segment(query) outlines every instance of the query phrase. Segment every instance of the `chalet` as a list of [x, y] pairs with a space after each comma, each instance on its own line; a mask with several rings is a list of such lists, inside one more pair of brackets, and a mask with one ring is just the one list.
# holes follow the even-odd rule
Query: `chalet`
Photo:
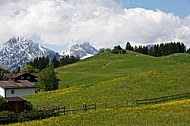
[[10, 111], [13, 111], [17, 113], [24, 111], [24, 105], [26, 101], [20, 97], [19, 96], [26, 94], [30, 94], [35, 93], [35, 86], [34, 82], [38, 82], [37, 81], [38, 74], [36, 73], [4, 73], [4, 78], [8, 81], [0, 81], [0, 98], [1, 96], [5, 98], [8, 104], [8, 107]]
[[15, 97], [20, 96], [26, 94], [30, 94], [35, 93], [35, 84], [26, 80], [22, 80], [12, 81], [8, 80], [10, 81], [0, 81], [0, 94], [1, 96], [6, 98], [9, 97]]
[[15, 80], [13, 81], [22, 80], [28, 80], [30, 82], [37, 82], [38, 74], [39, 73], [4, 73], [3, 77], [4, 75], [4, 79], [5, 78], [8, 80]]

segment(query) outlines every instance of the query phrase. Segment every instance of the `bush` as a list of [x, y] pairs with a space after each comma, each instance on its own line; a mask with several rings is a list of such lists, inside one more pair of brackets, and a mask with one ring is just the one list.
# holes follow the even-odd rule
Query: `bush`
[[125, 54], [126, 52], [127, 51], [123, 49], [119, 46], [115, 46], [113, 50], [110, 52], [117, 54]]
[[0, 111], [0, 124], [6, 124], [18, 122], [18, 118], [16, 114], [13, 112], [6, 111], [2, 111], [1, 113]]
[[0, 111], [4, 111], [8, 110], [8, 104], [6, 100], [2, 97], [0, 97]]
[[22, 122], [31, 120], [42, 119], [48, 118], [53, 116], [57, 116], [60, 114], [58, 113], [54, 113], [53, 111], [44, 109], [45, 110], [40, 110], [32, 109], [31, 111], [19, 113], [20, 114], [16, 113], [7, 111], [4, 111], [0, 112], [0, 124], [7, 124], [11, 123]]
[[27, 111], [31, 111], [33, 108], [33, 104], [32, 106], [31, 102], [27, 101], [24, 103], [24, 110]]

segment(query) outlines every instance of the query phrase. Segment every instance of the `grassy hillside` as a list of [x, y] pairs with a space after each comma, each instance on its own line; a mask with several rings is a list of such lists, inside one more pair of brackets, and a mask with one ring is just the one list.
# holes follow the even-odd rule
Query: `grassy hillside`
[[[177, 54], [164, 57], [157, 58], [144, 55], [132, 52], [125, 55], [118, 55], [112, 54], [108, 52], [99, 55], [79, 62], [75, 64], [66, 66], [56, 69], [57, 75], [61, 80], [60, 85], [60, 89], [56, 91], [39, 93], [32, 95], [24, 96], [24, 98], [28, 99], [35, 105], [46, 105], [48, 102], [48, 105], [76, 105], [84, 103], [88, 103], [107, 104], [111, 106], [126, 106], [126, 104], [133, 105], [135, 100], [139, 99], [148, 98], [158, 97], [166, 95], [176, 94], [185, 92], [189, 92], [190, 80], [189, 76], [190, 70], [190, 55], [186, 54]], [[69, 84], [69, 88], [65, 88], [65, 84]]]
[[109, 109], [93, 111], [77, 114], [72, 114], [65, 116], [63, 115], [58, 117], [54, 117], [42, 120], [39, 120], [22, 123], [14, 124], [9, 125], [12, 126], [34, 126], [38, 125], [43, 126], [69, 126], [71, 125], [76, 126], [80, 125], [87, 126], [85, 125], [92, 126], [113, 126], [117, 125], [122, 126], [136, 126], [140, 125], [155, 126], [161, 126], [165, 125], [170, 126], [186, 126], [190, 124], [190, 100], [181, 100], [183, 101], [178, 101], [165, 103], [156, 105], [151, 105], [139, 107], [129, 108]]
[[108, 80], [115, 78], [136, 74], [149, 70], [154, 69], [158, 69], [169, 66], [174, 65], [176, 65], [190, 62], [190, 55], [181, 54], [158, 58], [148, 56], [133, 52], [127, 52], [129, 53], [122, 55], [112, 54], [109, 52], [100, 54], [91, 58], [78, 62], [75, 64], [70, 65], [62, 67], [56, 69], [58, 76], [62, 80], [60, 83], [60, 88], [64, 88], [68, 85], [69, 87], [78, 85], [95, 84], [96, 84], [103, 81]]
[[[113, 120], [113, 124], [119, 124], [120, 121], [126, 118], [132, 121], [139, 116], [139, 121], [134, 124], [139, 124], [145, 118], [156, 119], [156, 123], [148, 119], [149, 124], [155, 124], [167, 116], [167, 112], [160, 107], [159, 111], [149, 110], [142, 108], [142, 109], [138, 107], [132, 111], [127, 109], [130, 107], [135, 106], [135, 100], [140, 99], [159, 97], [167, 95], [177, 94], [186, 92], [190, 92], [190, 80], [189, 76], [190, 70], [190, 55], [186, 54], [176, 54], [164, 57], [152, 57], [133, 52], [128, 51], [128, 53], [119, 55], [108, 52], [97, 55], [88, 59], [83, 60], [73, 64], [62, 67], [56, 69], [57, 75], [61, 80], [59, 90], [47, 92], [43, 92], [31, 95], [22, 96], [32, 102], [35, 106], [42, 105], [56, 105], [76, 108], [84, 103], [90, 104], [95, 102], [97, 105], [97, 111], [84, 114], [55, 117], [55, 119], [62, 124], [62, 121], [71, 118], [70, 121], [65, 121], [66, 126], [70, 123], [74, 125], [78, 123], [81, 125], [85, 124], [92, 120], [92, 125], [96, 125], [98, 120], [103, 124], [105, 120], [106, 124], [109, 120]], [[53, 125], [54, 122], [50, 123], [50, 121], [53, 118], [42, 121], [43, 125], [48, 124]], [[189, 108], [189, 100], [185, 100], [183, 106], [188, 106], [188, 108], [184, 107], [184, 111]], [[170, 114], [174, 114], [178, 110], [182, 112], [180, 105], [178, 109], [177, 101], [174, 106], [177, 110]], [[165, 106], [167, 111], [171, 111], [173, 108]], [[168, 120], [175, 122], [174, 115]], [[178, 116], [176, 119], [186, 114], [190, 114], [188, 110], [188, 112]], [[186, 118], [180, 121], [186, 121], [184, 124], [189, 120]], [[114, 115], [114, 114], [118, 116], [114, 121]], [[85, 120], [77, 122], [76, 120], [80, 120], [81, 119]], [[69, 88], [65, 88], [68, 84]], [[41, 123], [41, 122], [36, 121], [36, 123]], [[107, 124], [112, 125], [112, 122]], [[141, 123], [145, 124], [146, 122]]]

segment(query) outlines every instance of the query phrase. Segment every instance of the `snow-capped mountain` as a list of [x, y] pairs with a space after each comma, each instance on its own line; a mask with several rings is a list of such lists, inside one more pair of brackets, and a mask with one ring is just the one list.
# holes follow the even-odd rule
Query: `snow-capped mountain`
[[98, 53], [98, 50], [96, 49], [87, 42], [86, 42], [82, 44], [77, 44], [72, 46], [69, 51], [64, 52], [60, 53], [63, 55], [67, 55], [81, 58], [82, 59], [92, 56]]
[[41, 44], [36, 43], [31, 40], [26, 39], [22, 37], [14, 37], [12, 38], [4, 44], [0, 46], [0, 66], [9, 71], [11, 71], [16, 69], [19, 67], [17, 66], [22, 67], [28, 62], [36, 58], [37, 57], [41, 57], [45, 56], [46, 58], [47, 56], [51, 59], [50, 60], [55, 56], [58, 58], [61, 56], [57, 53], [40, 45]]

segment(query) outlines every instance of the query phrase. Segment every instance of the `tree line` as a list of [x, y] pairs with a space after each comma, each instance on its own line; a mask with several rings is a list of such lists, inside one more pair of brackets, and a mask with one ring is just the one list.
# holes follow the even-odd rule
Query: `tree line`
[[128, 42], [127, 41], [126, 48], [124, 49], [134, 51], [140, 53], [148, 55], [157, 57], [164, 56], [176, 53], [181, 53], [190, 52], [190, 50], [189, 48], [186, 52], [186, 47], [183, 43], [177, 42], [165, 43], [164, 45], [164, 43], [152, 45], [146, 46], [137, 46], [139, 47], [135, 46], [136, 47], [130, 46], [132, 45]]
[[60, 59], [60, 60], [55, 57], [50, 61], [51, 60], [47, 57], [38, 57], [33, 60], [33, 61], [26, 63], [31, 66], [32, 66], [36, 69], [40, 71], [44, 69], [50, 62], [53, 63], [54, 68], [55, 68], [66, 65], [74, 63], [80, 60], [80, 59], [79, 57], [69, 56], [65, 56]]

